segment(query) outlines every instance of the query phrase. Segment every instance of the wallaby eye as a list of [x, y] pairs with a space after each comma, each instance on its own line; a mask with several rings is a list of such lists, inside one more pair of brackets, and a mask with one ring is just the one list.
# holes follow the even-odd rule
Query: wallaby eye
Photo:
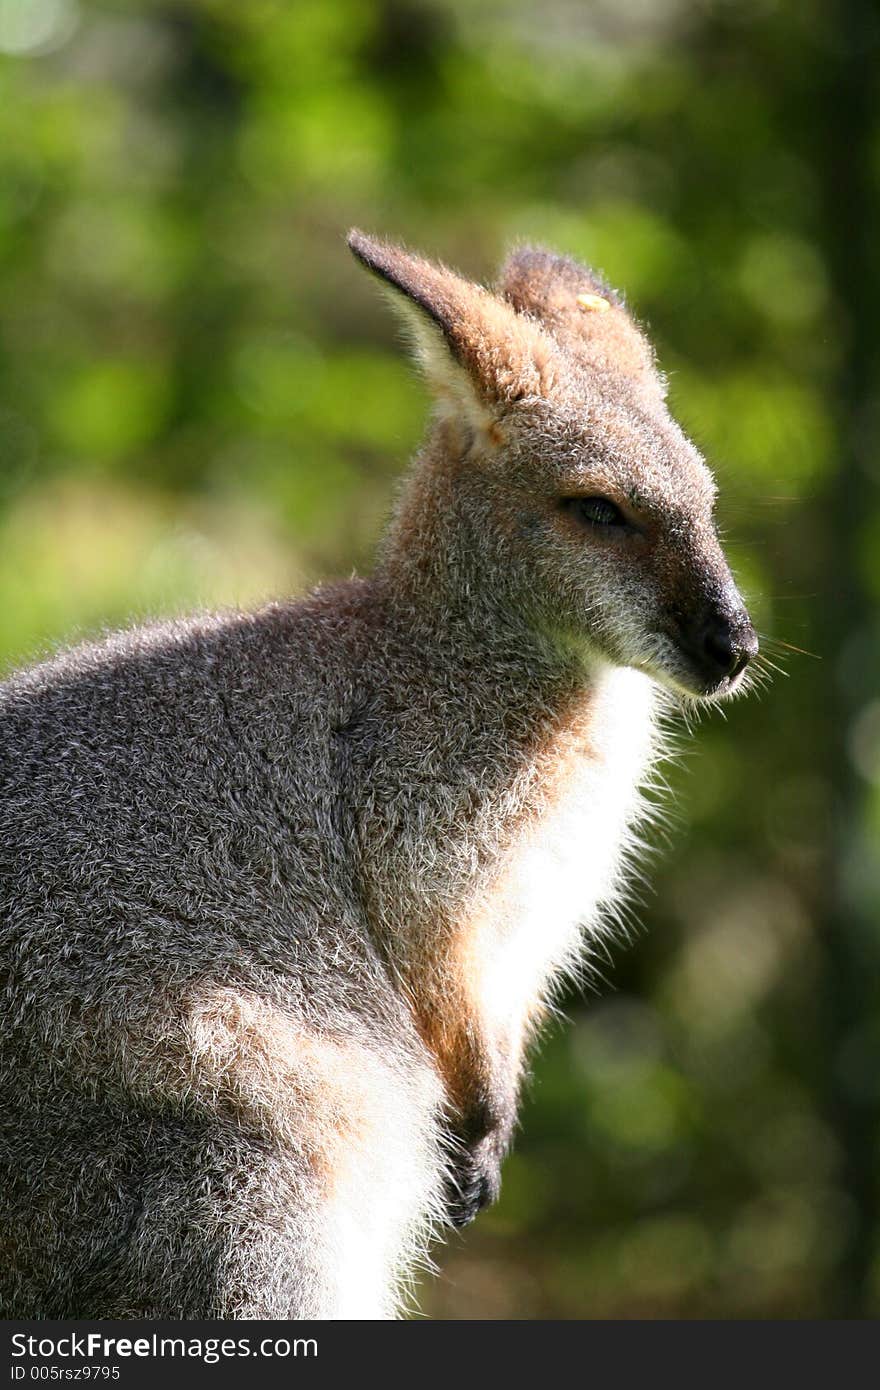
[[626, 519], [618, 506], [608, 499], [600, 496], [576, 497], [563, 499], [563, 506], [585, 525], [608, 527], [623, 527], [627, 525]]

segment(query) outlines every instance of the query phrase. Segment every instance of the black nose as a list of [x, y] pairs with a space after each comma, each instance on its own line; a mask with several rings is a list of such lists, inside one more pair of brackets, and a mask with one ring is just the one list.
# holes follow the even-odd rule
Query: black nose
[[745, 616], [732, 619], [715, 610], [705, 616], [697, 631], [695, 644], [707, 674], [718, 679], [728, 678], [732, 679], [738, 676], [758, 651], [757, 637], [751, 624]]

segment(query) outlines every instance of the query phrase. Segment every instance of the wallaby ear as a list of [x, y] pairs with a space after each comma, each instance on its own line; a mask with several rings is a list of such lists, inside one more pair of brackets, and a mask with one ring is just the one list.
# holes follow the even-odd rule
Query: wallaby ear
[[416, 354], [440, 402], [485, 423], [494, 407], [503, 407], [526, 395], [549, 393], [558, 352], [550, 338], [532, 321], [521, 316], [511, 305], [479, 285], [467, 281], [452, 270], [353, 229], [347, 241], [356, 257], [395, 291], [393, 302], [404, 315], [414, 341]]
[[620, 297], [595, 274], [577, 262], [537, 247], [524, 247], [514, 251], [503, 266], [497, 288], [500, 295], [520, 313], [531, 315], [547, 329], [562, 349], [588, 370], [603, 375], [623, 376], [644, 395], [662, 399], [665, 393], [663, 380], [657, 370], [652, 347], [628, 313]]

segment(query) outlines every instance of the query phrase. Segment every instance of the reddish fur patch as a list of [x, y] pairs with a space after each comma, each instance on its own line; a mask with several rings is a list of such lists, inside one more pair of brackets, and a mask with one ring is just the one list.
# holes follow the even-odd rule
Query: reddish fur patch
[[590, 705], [580, 692], [571, 696], [541, 730], [539, 743], [523, 749], [523, 765], [534, 768], [527, 799], [518, 815], [507, 822], [506, 848], [500, 847], [497, 876], [452, 926], [445, 954], [429, 981], [419, 980], [414, 983], [414, 998], [419, 1034], [436, 1059], [452, 1106], [465, 1114], [492, 1096], [500, 1062], [508, 1080], [511, 1067], [517, 1076], [523, 1049], [542, 1021], [545, 1011], [540, 980], [521, 1017], [512, 1017], [503, 1037], [488, 1037], [482, 1017], [482, 1000], [486, 993], [483, 972], [487, 967], [486, 934], [495, 929], [504, 893], [508, 854], [570, 790], [579, 765], [592, 755]]

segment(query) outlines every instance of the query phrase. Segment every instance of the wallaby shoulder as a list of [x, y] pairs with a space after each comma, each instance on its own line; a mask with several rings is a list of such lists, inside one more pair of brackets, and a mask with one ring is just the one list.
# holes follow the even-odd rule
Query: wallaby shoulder
[[[130, 630], [70, 650], [13, 677], [0, 691], [0, 949], [16, 957], [19, 985], [29, 969], [41, 994], [60, 1001], [83, 989], [104, 1002], [178, 990], [198, 975], [275, 992], [306, 1013], [320, 1011], [335, 991], [340, 1012], [375, 966], [354, 891], [338, 731], [355, 702], [352, 690], [367, 639], [362, 619], [367, 587], [352, 583], [323, 589], [298, 603], [270, 605], [254, 613], [208, 615]], [[27, 993], [17, 988], [17, 1007]]]

